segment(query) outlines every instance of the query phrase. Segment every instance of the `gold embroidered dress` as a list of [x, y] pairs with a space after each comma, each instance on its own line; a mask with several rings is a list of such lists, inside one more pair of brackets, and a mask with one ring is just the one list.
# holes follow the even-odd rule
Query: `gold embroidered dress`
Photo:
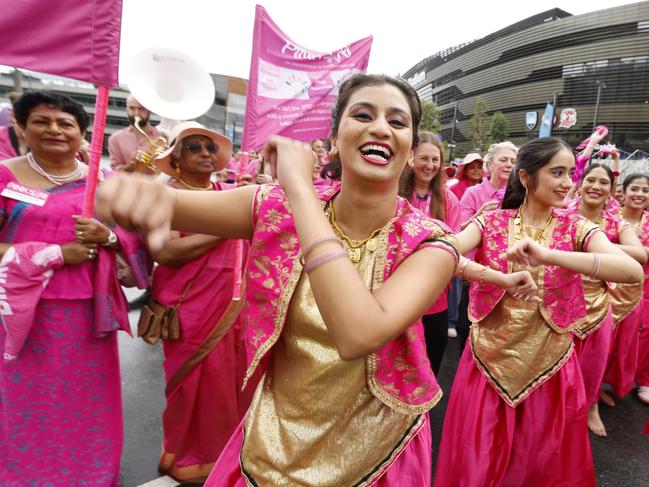
[[[510, 405], [515, 406], [555, 373], [569, 358], [573, 350], [573, 344], [570, 333], [559, 333], [549, 326], [543, 316], [538, 302], [524, 302], [506, 292], [493, 310], [482, 321], [472, 324], [470, 331], [471, 347], [475, 363], [503, 399]], [[518, 216], [510, 226], [509, 239], [509, 247], [525, 236], [538, 240], [541, 245], [547, 246], [546, 238], [554, 234], [554, 223], [550, 224], [548, 228], [544, 228], [522, 225]], [[595, 225], [584, 220], [579, 222], [578, 238], [579, 248], [574, 250], [581, 250], [586, 237]], [[543, 292], [543, 266], [535, 266], [527, 269], [539, 287], [541, 297]], [[511, 265], [510, 273], [525, 269], [516, 265]], [[480, 228], [484, 228], [484, 220], [480, 217], [475, 220]]]
[[[244, 442], [241, 454], [242, 471], [248, 485], [294, 486], [299, 485], [338, 486], [369, 485], [388, 465], [422, 423], [424, 416], [399, 413], [379, 401], [367, 387], [366, 357], [344, 362], [339, 356], [317, 307], [306, 273], [302, 273], [290, 304], [284, 330], [273, 351], [268, 368], [256, 393], [244, 423]], [[376, 260], [379, 252], [373, 252], [375, 244], [363, 249], [356, 268], [370, 290], [373, 286]], [[386, 226], [377, 239], [385, 238]]]

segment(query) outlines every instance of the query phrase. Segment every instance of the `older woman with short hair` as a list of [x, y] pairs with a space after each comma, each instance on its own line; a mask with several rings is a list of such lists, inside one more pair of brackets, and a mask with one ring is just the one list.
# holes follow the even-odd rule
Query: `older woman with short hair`
[[[0, 485], [79, 485], [90, 480], [98, 485], [119, 486], [121, 453], [123, 445], [121, 391], [116, 329], [129, 330], [126, 302], [117, 279], [115, 253], [120, 252], [128, 260], [138, 285], [145, 288], [148, 280], [147, 254], [136, 235], [106, 225], [95, 219], [81, 217], [88, 167], [75, 158], [84, 138], [90, 119], [80, 104], [66, 96], [47, 91], [25, 93], [15, 105], [15, 117], [32, 152], [3, 162], [0, 167], [0, 254], [4, 255], [2, 267], [13, 269], [3, 283], [11, 306], [20, 306], [23, 312], [4, 317], [4, 327], [0, 327], [0, 345], [5, 357], [0, 368]], [[31, 264], [39, 264], [42, 286], [32, 286], [35, 274], [28, 274]], [[21, 332], [26, 341], [16, 347], [15, 339]], [[10, 262], [21, 262], [12, 268]]]

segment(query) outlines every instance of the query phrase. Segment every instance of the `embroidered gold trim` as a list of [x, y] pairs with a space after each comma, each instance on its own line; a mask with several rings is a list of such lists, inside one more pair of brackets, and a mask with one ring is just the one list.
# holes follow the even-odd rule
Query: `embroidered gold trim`
[[254, 357], [248, 367], [246, 373], [243, 383], [242, 389], [246, 387], [248, 381], [255, 371], [263, 357], [272, 347], [277, 341], [282, 332], [290, 301], [294, 292], [302, 272], [303, 267], [296, 255], [294, 259], [293, 267], [289, 276], [281, 292], [274, 321], [274, 329], [271, 335], [257, 350]]
[[363, 487], [371, 485], [388, 470], [403, 452], [410, 442], [421, 430], [425, 423], [425, 419], [422, 413], [417, 420], [415, 425], [411, 427], [409, 433], [404, 437], [396, 448], [392, 452], [388, 459], [378, 466], [377, 470], [369, 477], [365, 481], [355, 484], [354, 487]]
[[512, 398], [490, 373], [474, 352], [472, 338], [470, 342], [471, 351], [474, 363], [501, 398], [511, 407], [515, 407], [525, 399], [533, 392], [555, 374], [567, 361], [574, 350], [574, 343], [570, 341], [567, 349], [557, 362], [557, 363], [535, 378], [517, 395]]
[[583, 340], [596, 331], [601, 327], [609, 313], [610, 313], [610, 304], [606, 310], [601, 316], [594, 320], [594, 322], [588, 327], [583, 330], [579, 328], [572, 330], [572, 333], [579, 338]]
[[[366, 362], [368, 378], [368, 387], [374, 396], [387, 406], [397, 412], [410, 415], [421, 414], [429, 410], [434, 407], [442, 396], [441, 388], [437, 395], [427, 402], [420, 405], [413, 405], [407, 404], [397, 399], [383, 390], [378, 384], [375, 379], [376, 367], [376, 356], [374, 352], [367, 356]], [[388, 239], [389, 231], [392, 227], [394, 223], [403, 213], [406, 207], [402, 206], [395, 216], [389, 221], [376, 238], [378, 245], [376, 254], [372, 288], [379, 289], [382, 285], [385, 279], [385, 270], [387, 266]]]

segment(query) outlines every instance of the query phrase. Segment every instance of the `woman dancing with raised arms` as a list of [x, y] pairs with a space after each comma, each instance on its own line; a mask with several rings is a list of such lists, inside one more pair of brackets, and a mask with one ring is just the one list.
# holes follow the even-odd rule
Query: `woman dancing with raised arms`
[[612, 244], [596, 225], [573, 213], [558, 211], [572, 183], [571, 177], [575, 164], [573, 152], [565, 142], [554, 137], [532, 140], [519, 149], [515, 169], [510, 177], [502, 208], [479, 216], [458, 236], [462, 253], [477, 247], [476, 261], [502, 271], [529, 268], [539, 287], [540, 302], [525, 302], [505, 294], [493, 286], [481, 283], [472, 285], [469, 312], [472, 323], [469, 340], [459, 365], [447, 409], [436, 474], [435, 486], [596, 486], [588, 435], [586, 397], [570, 331], [585, 322], [587, 313], [581, 274], [586, 274], [604, 281], [636, 282], [642, 279], [642, 266]]
[[[252, 240], [247, 277], [246, 302], [243, 313], [248, 332], [249, 376], [261, 363], [266, 371], [241, 428], [233, 435], [213, 470], [207, 485], [246, 485], [244, 477], [261, 485], [316, 484], [325, 486], [356, 485], [430, 485], [431, 444], [426, 411], [435, 405], [441, 394], [426, 357], [420, 317], [447, 285], [458, 258], [451, 238], [443, 241], [446, 226], [413, 209], [407, 201], [397, 196], [399, 177], [407, 161], [413, 156], [421, 110], [416, 92], [404, 81], [384, 76], [355, 75], [342, 84], [333, 113], [332, 140], [342, 166], [342, 182], [315, 192], [312, 182], [313, 153], [305, 144], [274, 137], [266, 147], [267, 160], [275, 164], [281, 188], [272, 184], [211, 193], [174, 191], [155, 182], [124, 177], [106, 182], [99, 195], [100, 212], [145, 231], [152, 246], [159, 245], [170, 228]], [[506, 275], [477, 267], [468, 273], [518, 292], [530, 293], [534, 288], [528, 273]]]

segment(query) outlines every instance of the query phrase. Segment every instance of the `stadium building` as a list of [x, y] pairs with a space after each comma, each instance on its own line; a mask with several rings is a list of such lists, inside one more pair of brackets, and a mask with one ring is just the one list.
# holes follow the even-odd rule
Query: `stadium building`
[[458, 145], [454, 156], [460, 156], [475, 148], [469, 124], [479, 96], [488, 104], [487, 117], [500, 110], [508, 121], [508, 138], [518, 145], [537, 136], [546, 104], [556, 102], [555, 118], [552, 133], [575, 145], [591, 133], [594, 123], [609, 126], [609, 139], [627, 153], [638, 151], [649, 152], [649, 0], [576, 16], [559, 9], [549, 10], [516, 23], [480, 39], [450, 48], [426, 58], [408, 70], [404, 75], [417, 90], [422, 100], [434, 102], [440, 109], [441, 133], [445, 141]]

